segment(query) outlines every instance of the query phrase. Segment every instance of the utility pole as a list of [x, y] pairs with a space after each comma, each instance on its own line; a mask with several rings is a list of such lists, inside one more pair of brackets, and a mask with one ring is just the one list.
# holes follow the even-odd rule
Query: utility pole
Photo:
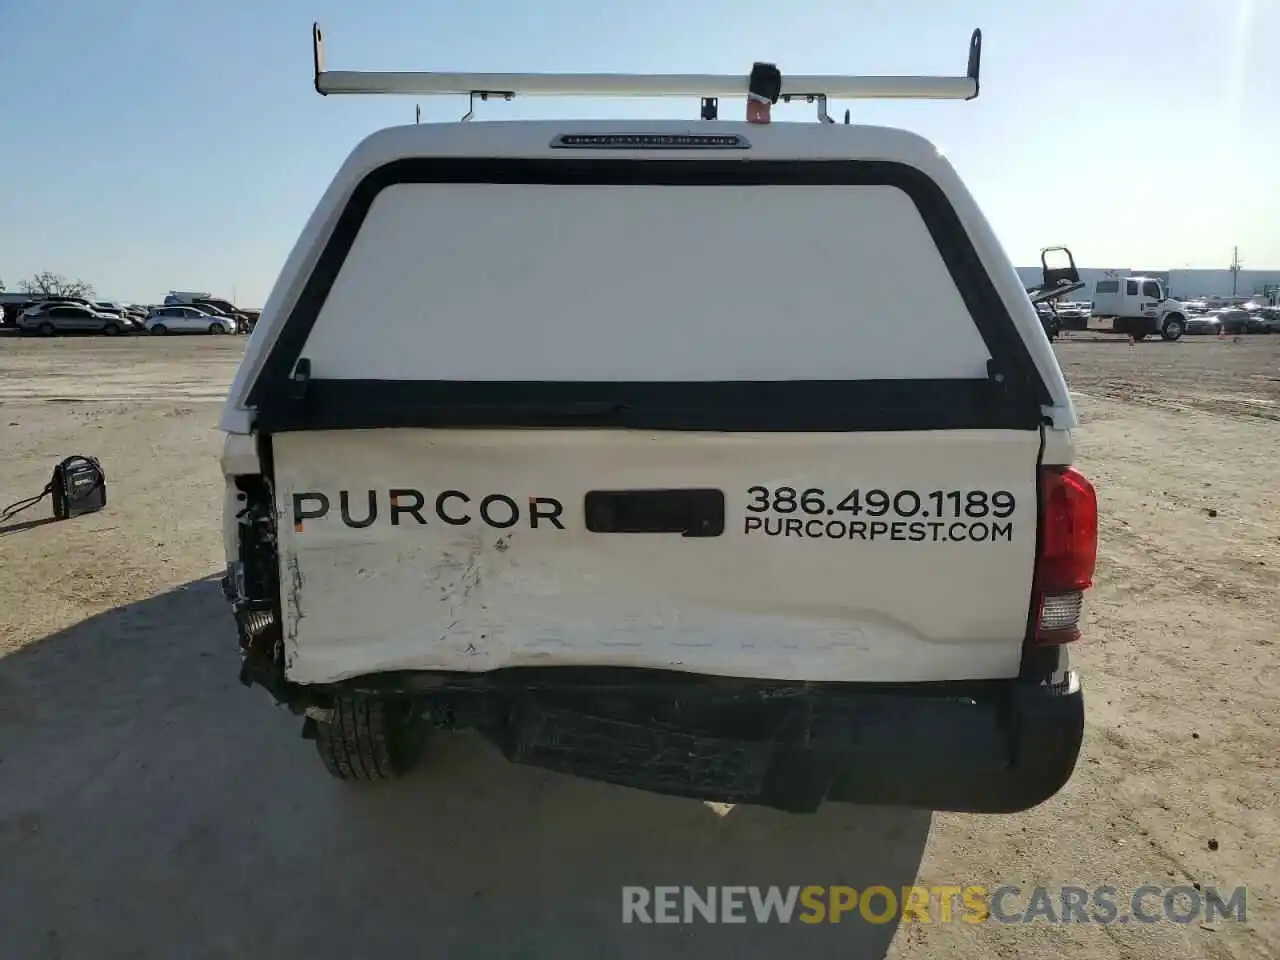
[[1229, 269], [1231, 270], [1233, 278], [1233, 289], [1232, 294], [1233, 298], [1237, 296], [1238, 284], [1238, 277], [1242, 265], [1238, 257], [1238, 247], [1233, 247], [1233, 259]]

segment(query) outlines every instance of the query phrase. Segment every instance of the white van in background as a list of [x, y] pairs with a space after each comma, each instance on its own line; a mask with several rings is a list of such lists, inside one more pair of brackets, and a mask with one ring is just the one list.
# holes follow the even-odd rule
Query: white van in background
[[1155, 278], [1143, 276], [1101, 279], [1096, 283], [1088, 327], [1090, 331], [1111, 332], [1130, 335], [1139, 341], [1149, 335], [1158, 334], [1166, 341], [1177, 341], [1187, 330], [1187, 310], [1183, 304], [1169, 297], [1162, 282]]

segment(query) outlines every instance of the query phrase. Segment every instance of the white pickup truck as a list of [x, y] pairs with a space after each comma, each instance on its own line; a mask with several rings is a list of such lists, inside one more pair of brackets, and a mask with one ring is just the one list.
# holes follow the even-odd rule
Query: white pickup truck
[[[393, 779], [421, 760], [432, 728], [474, 728], [515, 761], [672, 795], [811, 811], [827, 800], [981, 812], [1025, 810], [1056, 793], [1071, 775], [1082, 739], [1084, 698], [1067, 658], [1095, 566], [1095, 490], [1072, 465], [1075, 412], [1059, 365], [1017, 274], [956, 172], [929, 142], [903, 130], [818, 123], [772, 123], [757, 121], [480, 122], [414, 125], [378, 131], [354, 149], [306, 225], [262, 313], [223, 409], [227, 593], [237, 613], [245, 684], [259, 683], [298, 714], [330, 772], [346, 780]], [[434, 92], [432, 74], [323, 74], [317, 41], [317, 83]]]

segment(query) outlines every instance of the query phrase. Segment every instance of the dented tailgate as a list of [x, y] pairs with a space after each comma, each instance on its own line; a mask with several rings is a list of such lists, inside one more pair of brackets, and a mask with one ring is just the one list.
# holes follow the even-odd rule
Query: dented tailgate
[[607, 665], [663, 668], [732, 676], [835, 681], [907, 681], [1008, 677], [1017, 673], [1027, 620], [1036, 539], [1038, 432], [1021, 430], [769, 434], [583, 430], [387, 429], [283, 433], [273, 437], [287, 675], [303, 683], [389, 670], [481, 671], [516, 665]]

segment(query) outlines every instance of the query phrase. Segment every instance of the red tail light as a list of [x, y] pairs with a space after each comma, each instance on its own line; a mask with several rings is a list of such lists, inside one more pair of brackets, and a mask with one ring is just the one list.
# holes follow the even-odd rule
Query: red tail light
[[1084, 591], [1091, 586], [1096, 563], [1098, 518], [1096, 492], [1086, 477], [1072, 467], [1046, 467], [1041, 470], [1040, 532], [1034, 584], [1037, 611], [1034, 642], [1042, 644], [1058, 644], [1071, 642], [1079, 638], [1079, 622]]

